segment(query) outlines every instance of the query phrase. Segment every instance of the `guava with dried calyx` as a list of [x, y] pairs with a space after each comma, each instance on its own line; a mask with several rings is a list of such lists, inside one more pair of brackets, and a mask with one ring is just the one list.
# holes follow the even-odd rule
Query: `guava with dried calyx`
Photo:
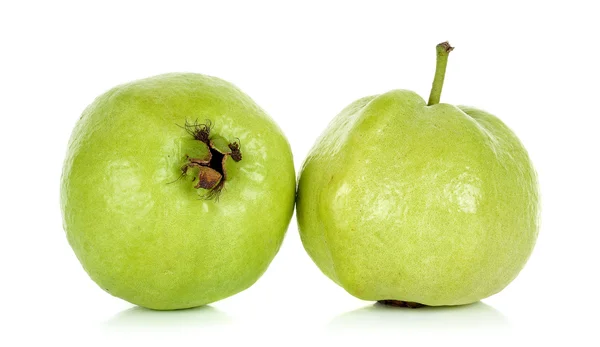
[[309, 153], [300, 174], [297, 202], [297, 218], [303, 245], [313, 260], [326, 275], [355, 297], [392, 305], [413, 307], [469, 304], [499, 292], [517, 276], [532, 252], [538, 233], [539, 198], [536, 174], [525, 149], [513, 132], [499, 118], [476, 108], [439, 103], [450, 46], [447, 42], [438, 45], [436, 73], [428, 104], [416, 93], [406, 90], [397, 90], [360, 99], [347, 106], [330, 124]]
[[172, 73], [153, 77], [118, 86], [100, 96], [84, 111], [71, 136], [61, 179], [61, 204], [64, 228], [69, 242], [87, 273], [103, 290], [137, 305], [160, 310], [180, 309], [204, 305], [235, 294], [251, 286], [263, 273], [279, 249], [293, 212], [295, 196], [295, 174], [290, 147], [284, 134], [271, 118], [245, 94], [230, 83], [214, 77], [188, 73]]

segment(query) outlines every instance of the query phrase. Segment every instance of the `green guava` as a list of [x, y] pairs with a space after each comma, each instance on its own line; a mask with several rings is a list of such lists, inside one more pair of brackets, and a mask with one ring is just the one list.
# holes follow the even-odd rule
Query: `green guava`
[[379, 301], [385, 304], [414, 307], [469, 304], [499, 292], [517, 276], [531, 254], [538, 234], [539, 199], [537, 177], [526, 150], [512, 131], [498, 118], [476, 108], [439, 103], [450, 45], [446, 42], [437, 46], [438, 62], [429, 104], [412, 91], [397, 90], [357, 100], [347, 107], [334, 119], [314, 146], [304, 163], [299, 180], [297, 204], [297, 216], [301, 238], [306, 251], [325, 274], [351, 294], [361, 299]]
[[200, 306], [231, 296], [251, 286], [262, 274], [278, 251], [293, 212], [295, 196], [295, 174], [290, 146], [282, 132], [272, 119], [244, 93], [231, 84], [218, 78], [192, 73], [178, 74], [173, 73], [153, 77], [118, 86], [100, 96], [84, 111], [71, 136], [61, 179], [61, 203], [64, 230], [77, 257], [91, 278], [102, 288], [113, 295], [144, 307], [161, 310], [179, 309]]

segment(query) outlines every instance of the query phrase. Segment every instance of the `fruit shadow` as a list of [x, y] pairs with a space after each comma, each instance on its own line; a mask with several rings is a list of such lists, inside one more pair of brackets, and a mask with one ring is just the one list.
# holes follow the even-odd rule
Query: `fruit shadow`
[[136, 306], [120, 312], [104, 323], [104, 328], [109, 330], [132, 331], [146, 331], [150, 330], [155, 331], [159, 330], [168, 331], [186, 329], [186, 330], [230, 324], [231, 319], [228, 315], [210, 306], [204, 306], [188, 309], [169, 311], [157, 311]]
[[378, 303], [344, 313], [334, 318], [326, 327], [326, 332], [334, 334], [365, 330], [381, 333], [397, 333], [401, 332], [420, 333], [425, 333], [433, 331], [439, 332], [460, 333], [475, 331], [482, 332], [490, 332], [507, 333], [512, 329], [509, 321], [496, 309], [482, 302], [477, 302], [472, 304], [460, 306], [424, 307], [414, 309], [403, 307], [393, 307], [382, 305]]

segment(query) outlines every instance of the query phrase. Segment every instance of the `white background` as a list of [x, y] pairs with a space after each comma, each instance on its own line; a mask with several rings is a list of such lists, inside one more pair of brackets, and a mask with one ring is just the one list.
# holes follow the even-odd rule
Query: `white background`
[[[108, 345], [191, 345], [255, 345], [321, 344], [325, 345], [434, 344], [457, 345], [532, 344], [556, 342], [592, 345], [597, 343], [600, 256], [598, 140], [600, 32], [594, 1], [390, 1], [334, 2], [305, 0], [296, 2], [163, 1], [123, 2], [1, 1], [0, 9], [0, 186], [1, 345]], [[117, 84], [165, 72], [182, 71], [206, 73], [231, 81], [255, 99], [279, 123], [292, 144], [297, 171], [317, 136], [342, 108], [357, 98], [398, 88], [412, 89], [427, 98], [434, 70], [436, 44], [447, 39], [457, 49], [451, 54], [442, 102], [477, 106], [496, 114], [516, 132], [529, 151], [539, 174], [543, 200], [542, 228], [535, 251], [519, 277], [502, 292], [477, 304], [456, 308], [388, 310], [354, 298], [321, 274], [301, 247], [294, 216], [280, 252], [264, 276], [251, 289], [203, 308], [174, 312], [155, 312], [137, 308], [102, 291], [87, 277], [70, 248], [62, 230], [59, 206], [59, 178], [69, 135], [82, 110], [98, 95]]]

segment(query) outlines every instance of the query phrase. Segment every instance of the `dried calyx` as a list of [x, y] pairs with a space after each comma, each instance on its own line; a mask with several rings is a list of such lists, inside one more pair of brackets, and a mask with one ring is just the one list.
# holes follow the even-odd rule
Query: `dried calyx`
[[426, 306], [422, 304], [414, 302], [395, 300], [381, 300], [377, 302], [382, 305], [395, 307], [399, 307], [418, 308]]
[[198, 168], [198, 182], [193, 186], [197, 189], [201, 188], [208, 191], [204, 197], [208, 199], [217, 198], [223, 188], [227, 178], [227, 173], [225, 163], [229, 156], [236, 162], [242, 161], [242, 156], [239, 138], [236, 142], [222, 143], [221, 139], [216, 137], [211, 137], [211, 130], [212, 124], [209, 119], [205, 123], [201, 124], [197, 122], [191, 123], [187, 122], [183, 127], [193, 138], [207, 146], [208, 150], [203, 157], [190, 157], [186, 155], [186, 161], [181, 169], [183, 177], [185, 176], [190, 168]]

